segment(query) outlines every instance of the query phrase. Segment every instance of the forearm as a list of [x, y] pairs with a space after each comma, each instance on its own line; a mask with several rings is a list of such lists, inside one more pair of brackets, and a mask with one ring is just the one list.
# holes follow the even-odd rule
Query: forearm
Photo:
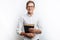
[[20, 35], [23, 36], [30, 38], [32, 38], [36, 35], [33, 33], [29, 33], [21, 32]]
[[21, 32], [20, 34], [21, 36], [25, 36], [25, 32]]
[[41, 30], [37, 29], [30, 28], [29, 31], [30, 33], [34, 33], [41, 34]]

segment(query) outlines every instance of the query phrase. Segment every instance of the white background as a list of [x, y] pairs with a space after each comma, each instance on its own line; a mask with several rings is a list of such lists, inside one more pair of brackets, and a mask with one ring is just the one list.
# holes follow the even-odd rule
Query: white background
[[[24, 13], [26, 13], [25, 4], [27, 1], [28, 0], [0, 0], [0, 40], [19, 40], [17, 34], [16, 33], [16, 29], [18, 21], [19, 16], [23, 14]], [[60, 0], [34, 0], [34, 1], [36, 4], [36, 10], [35, 11], [37, 14], [38, 12], [42, 20], [42, 24], [44, 25], [42, 25], [44, 33], [43, 35], [44, 35], [43, 37], [44, 39], [41, 40], [47, 39], [48, 40], [60, 40]]]

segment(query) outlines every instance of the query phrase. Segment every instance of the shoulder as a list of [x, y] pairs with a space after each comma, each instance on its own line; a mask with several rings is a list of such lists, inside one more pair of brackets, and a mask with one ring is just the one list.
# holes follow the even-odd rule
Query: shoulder
[[34, 13], [35, 18], [40, 19], [40, 15], [35, 13], [35, 15]]
[[41, 21], [41, 16], [39, 14], [35, 14], [35, 19], [36, 17], [37, 21]]
[[24, 15], [20, 15], [19, 18], [20, 20], [25, 18], [27, 15], [28, 14], [22, 14]]

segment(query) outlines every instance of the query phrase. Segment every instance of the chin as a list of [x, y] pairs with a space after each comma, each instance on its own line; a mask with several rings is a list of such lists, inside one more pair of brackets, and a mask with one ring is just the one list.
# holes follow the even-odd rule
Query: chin
[[29, 11], [29, 13], [34, 13], [31, 11]]

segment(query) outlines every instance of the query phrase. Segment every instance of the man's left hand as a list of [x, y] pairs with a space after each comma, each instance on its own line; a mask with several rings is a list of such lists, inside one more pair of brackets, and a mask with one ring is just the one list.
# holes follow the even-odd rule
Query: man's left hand
[[29, 28], [29, 32], [33, 33], [37, 33], [40, 34], [41, 32], [41, 30], [32, 28]]

